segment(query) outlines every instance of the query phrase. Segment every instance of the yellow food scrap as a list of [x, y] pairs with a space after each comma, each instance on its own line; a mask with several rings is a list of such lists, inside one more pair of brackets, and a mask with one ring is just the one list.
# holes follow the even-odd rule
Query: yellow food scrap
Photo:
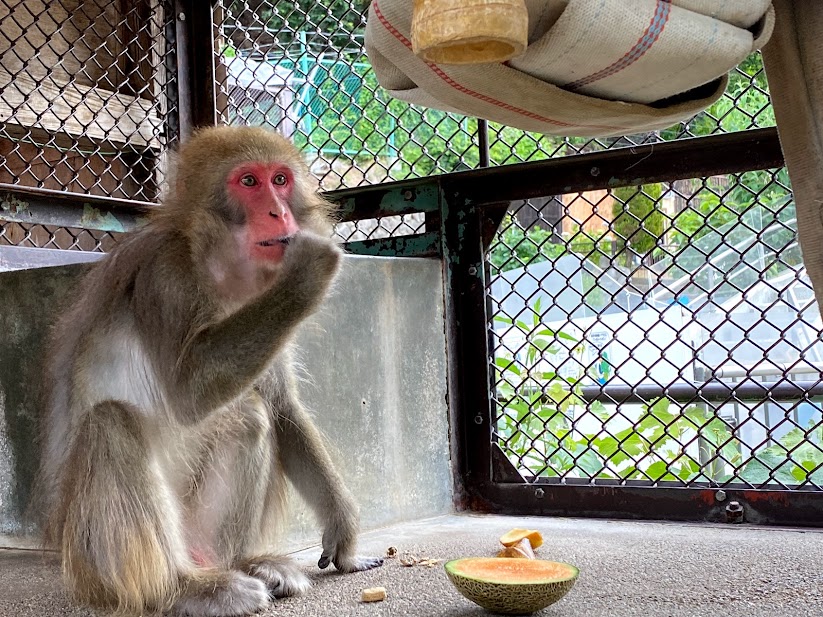
[[383, 601], [387, 597], [387, 593], [385, 587], [377, 587], [371, 588], [363, 589], [361, 593], [361, 602], [376, 602]]
[[512, 546], [507, 546], [497, 554], [497, 557], [512, 558], [536, 559], [529, 538], [524, 538], [519, 542]]
[[500, 541], [503, 546], [510, 547], [515, 545], [525, 538], [528, 538], [533, 549], [537, 548], [543, 544], [543, 538], [539, 531], [533, 530], [515, 528], [500, 537]]

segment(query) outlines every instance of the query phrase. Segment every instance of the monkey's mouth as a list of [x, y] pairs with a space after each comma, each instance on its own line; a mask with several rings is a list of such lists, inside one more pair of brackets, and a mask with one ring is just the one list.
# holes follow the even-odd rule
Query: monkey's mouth
[[291, 236], [282, 236], [261, 241], [256, 243], [258, 246], [262, 246], [266, 247], [275, 246], [279, 244], [288, 245], [293, 237]]

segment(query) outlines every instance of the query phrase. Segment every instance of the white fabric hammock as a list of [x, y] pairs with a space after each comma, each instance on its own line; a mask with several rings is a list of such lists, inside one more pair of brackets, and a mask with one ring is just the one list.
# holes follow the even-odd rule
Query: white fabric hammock
[[768, 41], [774, 26], [774, 11], [769, 0], [526, 0], [529, 16], [529, 44], [525, 53], [504, 64], [460, 65], [437, 65], [423, 61], [411, 51], [412, 0], [372, 0], [366, 31], [366, 49], [380, 84], [395, 98], [427, 107], [483, 118], [521, 129], [556, 135], [589, 136], [623, 135], [665, 128], [694, 116], [717, 100], [725, 92], [729, 71]]

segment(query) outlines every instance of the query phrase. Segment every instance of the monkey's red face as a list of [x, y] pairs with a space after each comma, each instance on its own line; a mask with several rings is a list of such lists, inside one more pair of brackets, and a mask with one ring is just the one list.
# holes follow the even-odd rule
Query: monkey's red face
[[248, 162], [237, 166], [227, 176], [227, 192], [244, 209], [246, 221], [248, 248], [251, 259], [268, 262], [278, 262], [282, 259], [289, 240], [300, 230], [289, 203], [294, 189], [294, 178], [292, 170], [287, 165], [257, 162]]

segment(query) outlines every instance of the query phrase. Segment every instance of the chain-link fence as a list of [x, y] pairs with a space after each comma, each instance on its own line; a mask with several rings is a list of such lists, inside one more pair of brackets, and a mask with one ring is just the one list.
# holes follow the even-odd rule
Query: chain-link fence
[[6, 245], [35, 248], [70, 250], [89, 252], [108, 252], [115, 244], [120, 234], [116, 232], [110, 232], [79, 228], [60, 227], [48, 225], [19, 223], [15, 222], [4, 222], [0, 220], [0, 246]]
[[365, 18], [368, 0], [337, 0], [326, 4], [304, 0], [286, 3], [273, 0], [239, 1], [221, 0], [214, 16], [224, 43], [218, 51], [219, 111], [224, 122], [272, 126], [295, 141], [308, 155], [312, 168], [326, 190], [350, 187], [473, 168], [478, 165], [478, 121], [414, 107], [393, 99], [379, 88], [364, 49]]
[[[575, 194], [555, 195], [513, 204], [489, 252], [492, 353], [497, 444], [526, 477], [588, 482], [775, 485], [804, 489], [823, 487], [823, 421], [819, 399], [823, 353], [819, 339], [821, 319], [798, 249], [793, 201], [785, 168]], [[220, 0], [212, 5], [217, 113], [219, 122], [269, 126], [290, 138], [305, 154], [323, 189], [328, 191], [471, 169], [773, 126], [774, 118], [760, 55], [754, 53], [733, 72], [727, 93], [701, 115], [667, 130], [613, 139], [561, 138], [534, 134], [395, 101], [380, 89], [363, 49], [367, 0], [310, 1]], [[0, 188], [24, 187], [145, 202], [156, 202], [164, 177], [165, 154], [179, 137], [175, 7], [171, 0], [0, 0]], [[117, 239], [117, 233], [7, 221], [0, 224], [0, 244], [105, 252]], [[343, 223], [335, 233], [350, 242], [425, 232], [424, 216], [412, 214]]]
[[[484, 128], [477, 120], [413, 106], [390, 98], [378, 85], [362, 44], [368, 0], [342, 0], [321, 4], [307, 0], [285, 3], [274, 0], [223, 0], [214, 12], [220, 34], [218, 80], [220, 112], [223, 122], [271, 126], [294, 140], [309, 156], [313, 169], [327, 190], [477, 168], [483, 159], [478, 132]], [[560, 138], [533, 134], [492, 123], [489, 129], [489, 163], [497, 165], [594, 151], [622, 146], [775, 125], [768, 96], [766, 80], [759, 54], [753, 54], [734, 71], [725, 96], [708, 110], [689, 122], [659, 133], [612, 139]]]
[[[221, 122], [270, 126], [293, 140], [304, 152], [325, 191], [475, 168], [485, 163], [500, 165], [664, 140], [774, 125], [759, 55], [752, 56], [735, 71], [725, 97], [690, 122], [659, 133], [598, 140], [542, 136], [408, 104], [393, 99], [379, 88], [363, 46], [367, 0], [336, 0], [327, 4], [304, 0], [287, 3], [274, 0], [220, 0], [211, 14], [217, 39], [215, 71], [218, 113]], [[5, 122], [0, 132], [0, 184], [4, 183], [151, 202], [156, 200], [164, 177], [163, 154], [177, 140], [177, 69], [174, 4], [169, 0], [112, 1], [98, 0], [0, 0], [0, 112]], [[336, 233], [346, 241], [420, 233], [424, 226], [422, 215], [408, 215], [400, 219], [358, 221], [339, 226]]]
[[[165, 0], [57, 0], [0, 0], [0, 185], [10, 188], [22, 187], [147, 202], [156, 202], [164, 176], [164, 155], [178, 137], [177, 70], [173, 2]], [[79, 230], [10, 223], [2, 225], [0, 243], [80, 250], [105, 250], [113, 236]]]
[[809, 394], [822, 385], [823, 352], [821, 316], [798, 248], [795, 210], [785, 168], [568, 195], [513, 204], [490, 254], [493, 351], [497, 443], [524, 476], [534, 479], [618, 483], [743, 486], [818, 489], [823, 487], [823, 420], [820, 401]]
[[[763, 70], [758, 53], [746, 60], [733, 74], [726, 95], [702, 115], [666, 131], [614, 139], [561, 138], [539, 135], [441, 112], [413, 106], [391, 98], [379, 88], [362, 44], [368, 0], [342, 0], [321, 4], [307, 0], [285, 3], [274, 0], [221, 0], [212, 15], [219, 36], [216, 73], [219, 117], [226, 123], [271, 126], [292, 139], [305, 152], [325, 191], [472, 169], [484, 163], [500, 165], [653, 142], [775, 125]], [[423, 217], [413, 215], [402, 220], [360, 222], [339, 227], [337, 233], [346, 240], [403, 235], [422, 231]]]

